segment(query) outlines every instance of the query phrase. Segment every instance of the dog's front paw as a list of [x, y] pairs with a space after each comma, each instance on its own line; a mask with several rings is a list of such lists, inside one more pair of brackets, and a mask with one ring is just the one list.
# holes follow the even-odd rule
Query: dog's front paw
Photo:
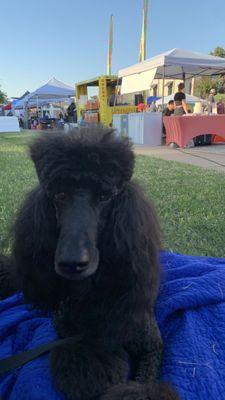
[[180, 398], [178, 394], [175, 391], [169, 384], [162, 382], [161, 381], [158, 385], [159, 400], [180, 400]]
[[148, 400], [152, 399], [148, 396], [147, 392], [147, 388], [145, 385], [137, 383], [138, 382], [128, 382], [128, 383], [116, 385], [112, 387], [107, 391], [105, 395], [101, 397], [101, 400]]
[[170, 387], [163, 383], [152, 385], [147, 385], [135, 382], [129, 382], [125, 384], [120, 384], [112, 387], [107, 391], [105, 395], [101, 397], [101, 400], [179, 400], [178, 396]]
[[87, 400], [97, 398], [103, 394], [110, 386], [110, 385], [125, 381], [128, 374], [128, 364], [126, 360], [112, 353], [102, 353], [87, 346], [81, 344], [79, 345], [76, 344], [73, 349], [65, 346], [58, 348], [51, 352], [51, 366], [54, 379], [59, 390], [66, 394], [67, 400]]

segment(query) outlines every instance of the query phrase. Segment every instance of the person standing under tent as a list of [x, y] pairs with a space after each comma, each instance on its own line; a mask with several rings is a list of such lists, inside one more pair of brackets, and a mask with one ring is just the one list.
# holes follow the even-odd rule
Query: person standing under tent
[[225, 107], [222, 99], [220, 99], [217, 103], [217, 114], [225, 114]]
[[78, 125], [79, 127], [83, 127], [86, 126], [85, 117], [85, 115], [84, 110], [81, 110], [80, 113], [80, 117], [78, 119]]
[[157, 112], [157, 109], [155, 101], [152, 101], [151, 105], [150, 103], [149, 111], [152, 112]]
[[208, 109], [208, 114], [210, 114], [214, 111], [213, 110], [215, 103], [215, 99], [214, 97], [216, 93], [216, 90], [212, 88], [210, 91], [210, 93], [207, 101]]
[[174, 115], [176, 116], [180, 116], [186, 114], [188, 114], [188, 110], [186, 101], [186, 97], [184, 91], [185, 86], [184, 83], [180, 83], [178, 86], [178, 91], [174, 96], [175, 107], [174, 111]]

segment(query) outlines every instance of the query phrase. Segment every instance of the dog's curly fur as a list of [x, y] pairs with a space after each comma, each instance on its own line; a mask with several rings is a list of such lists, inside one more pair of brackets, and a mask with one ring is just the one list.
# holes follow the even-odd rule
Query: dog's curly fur
[[[80, 340], [51, 351], [51, 368], [56, 385], [71, 400], [103, 399], [108, 400], [174, 400], [178, 398], [174, 391], [162, 383], [158, 383], [162, 353], [162, 343], [154, 315], [154, 304], [158, 292], [159, 278], [158, 252], [159, 248], [159, 225], [152, 205], [145, 197], [141, 189], [135, 182], [131, 182], [134, 165], [134, 155], [129, 140], [116, 138], [112, 130], [82, 130], [66, 134], [46, 134], [38, 139], [31, 145], [30, 152], [40, 183], [27, 197], [18, 215], [14, 232], [13, 260], [18, 277], [17, 287], [22, 289], [26, 301], [38, 307], [53, 311], [55, 327], [60, 337], [74, 336]], [[61, 273], [65, 263], [59, 260], [63, 251], [73, 253], [82, 233], [91, 242], [90, 259], [84, 263], [97, 271], [77, 281], [76, 274], [70, 279]], [[12, 291], [12, 286], [5, 283], [3, 295]], [[71, 199], [66, 203], [65, 196]], [[73, 247], [67, 248], [70, 241]], [[129, 374], [131, 381], [126, 382]]]

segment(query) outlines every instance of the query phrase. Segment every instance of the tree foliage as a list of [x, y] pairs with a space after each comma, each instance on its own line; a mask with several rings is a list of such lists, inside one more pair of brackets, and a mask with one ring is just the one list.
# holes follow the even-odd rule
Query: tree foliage
[[210, 89], [215, 88], [217, 91], [217, 80], [207, 76], [202, 76], [197, 82], [197, 92], [200, 97], [204, 99], [206, 99], [207, 98], [210, 91]]
[[212, 51], [211, 51], [210, 55], [211, 53], [211, 55], [223, 58], [225, 58], [225, 49], [222, 47], [218, 46]]
[[[196, 87], [198, 95], [202, 98], [207, 98], [208, 94], [209, 96], [210, 89], [214, 88], [219, 93], [224, 93], [225, 91], [225, 76], [221, 75], [213, 78], [209, 77], [203, 77], [197, 81], [197, 83]], [[217, 46], [214, 50], [210, 52], [211, 55], [223, 58], [225, 58], [225, 50], [223, 47]]]
[[2, 104], [6, 101], [7, 97], [7, 94], [3, 91], [2, 91], [0, 87], [0, 104]]

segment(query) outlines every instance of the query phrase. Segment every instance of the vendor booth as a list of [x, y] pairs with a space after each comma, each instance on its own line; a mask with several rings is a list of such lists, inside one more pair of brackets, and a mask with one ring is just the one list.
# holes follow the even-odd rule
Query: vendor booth
[[[68, 107], [75, 96], [75, 88], [64, 83], [54, 78], [53, 78], [44, 85], [37, 89], [33, 92], [28, 94], [22, 99], [17, 101], [14, 106], [15, 110], [23, 110], [25, 126], [25, 128], [29, 128], [28, 113], [28, 108], [29, 110], [33, 109], [33, 113], [29, 111], [29, 118], [32, 119], [33, 118], [38, 119], [38, 125], [39, 129], [45, 129], [49, 127], [51, 128], [55, 127], [55, 122], [62, 111], [63, 107]], [[48, 118], [47, 122], [45, 118], [46, 114]]]
[[163, 122], [165, 126], [166, 132], [166, 145], [173, 143], [182, 148], [186, 147], [189, 141], [194, 138], [201, 135], [207, 135], [209, 134], [214, 135], [216, 134], [225, 139], [225, 115], [197, 115], [193, 116], [190, 114], [187, 115], [170, 117], [164, 117]]
[[[165, 105], [164, 96], [164, 86], [165, 79], [173, 79], [184, 80], [200, 76], [208, 76], [225, 74], [225, 59], [209, 55], [205, 55], [200, 53], [190, 52], [179, 49], [173, 49], [143, 62], [134, 65], [119, 71], [119, 76], [122, 80], [121, 93], [127, 93], [133, 88], [141, 90], [148, 90], [151, 86], [154, 79], [162, 79], [163, 83], [162, 104]], [[164, 123], [166, 130], [166, 143], [168, 144], [174, 141], [177, 145], [182, 147], [186, 145], [188, 140], [192, 139], [196, 136], [204, 134], [217, 134], [224, 138], [224, 118], [219, 115], [200, 116], [200, 115], [191, 114], [187, 116], [176, 117], [178, 116], [164, 117]], [[154, 134], [153, 132], [148, 134]]]
[[71, 97], [75, 97], [75, 88], [64, 83], [54, 78], [53, 78], [44, 85], [37, 89], [33, 92], [28, 94], [22, 99], [15, 102], [14, 107], [16, 109], [23, 108], [27, 105], [39, 105], [47, 102], [53, 101], [57, 102], [62, 101]]
[[[82, 113], [86, 123], [92, 123], [96, 124], [100, 123], [104, 126], [111, 126], [112, 122], [112, 118], [113, 114], [124, 114], [131, 113], [136, 111], [136, 106], [125, 103], [118, 95], [118, 77], [113, 75], [109, 76], [105, 75], [103, 76], [99, 76], [95, 78], [80, 82], [76, 84], [77, 113], [78, 119]], [[93, 96], [89, 96], [89, 89], [95, 89], [97, 95]]]

